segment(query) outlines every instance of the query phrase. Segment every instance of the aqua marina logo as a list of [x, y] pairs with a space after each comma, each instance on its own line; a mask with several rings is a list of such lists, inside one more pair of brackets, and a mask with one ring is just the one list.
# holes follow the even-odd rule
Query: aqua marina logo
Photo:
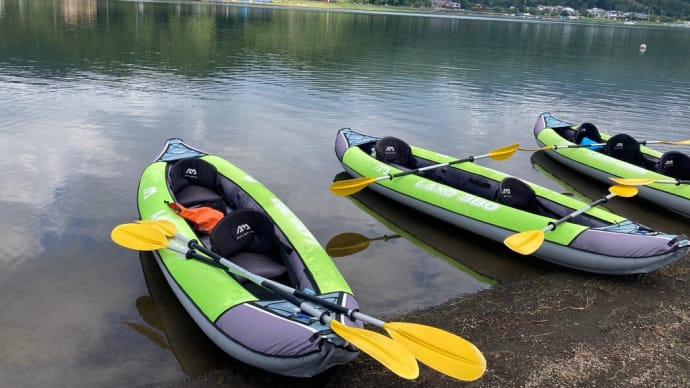
[[186, 178], [197, 179], [198, 177], [197, 171], [195, 168], [191, 167], [187, 168], [184, 174], [184, 175]]
[[235, 233], [236, 237], [236, 239], [240, 240], [253, 233], [253, 230], [249, 224], [245, 223], [237, 225]]

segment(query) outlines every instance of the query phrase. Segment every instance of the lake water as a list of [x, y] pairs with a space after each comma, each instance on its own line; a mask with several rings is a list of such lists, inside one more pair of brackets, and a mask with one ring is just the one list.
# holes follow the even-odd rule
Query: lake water
[[[678, 140], [688, 138], [688, 102], [690, 98], [690, 33], [687, 29], [626, 27], [292, 9], [191, 2], [138, 2], [105, 0], [0, 0], [0, 139], [2, 182], [0, 186], [0, 328], [0, 387], [155, 385], [202, 373], [223, 360], [177, 307], [147, 256], [115, 246], [108, 237], [114, 226], [137, 219], [135, 194], [140, 173], [169, 137], [180, 137], [199, 148], [227, 158], [270, 188], [297, 214], [323, 245], [339, 233], [352, 232], [371, 238], [399, 234], [403, 237], [374, 241], [362, 252], [334, 259], [349, 282], [365, 312], [384, 318], [518, 279], [560, 269], [511, 253], [508, 249], [399, 206], [366, 190], [353, 199], [330, 195], [328, 186], [342, 170], [332, 152], [336, 131], [344, 126], [377, 136], [394, 135], [416, 145], [459, 157], [482, 154], [512, 142], [534, 147], [532, 125], [544, 110], [572, 122], [590, 121], [609, 133], [627, 132], [640, 139]], [[606, 189], [527, 153], [518, 153], [506, 162], [481, 161], [487, 165], [561, 191], [573, 192], [592, 198], [606, 193]], [[608, 207], [664, 231], [690, 234], [688, 223], [643, 202], [616, 199]]]

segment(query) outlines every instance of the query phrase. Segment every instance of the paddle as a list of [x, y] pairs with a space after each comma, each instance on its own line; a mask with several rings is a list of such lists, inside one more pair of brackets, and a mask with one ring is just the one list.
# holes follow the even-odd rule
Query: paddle
[[328, 254], [333, 257], [341, 257], [351, 255], [365, 249], [369, 246], [370, 242], [379, 240], [388, 241], [388, 240], [401, 237], [400, 235], [385, 235], [375, 238], [369, 238], [358, 233], [346, 232], [335, 236], [328, 241], [325, 249]]
[[[519, 148], [520, 151], [527, 151], [534, 152], [548, 150], [555, 150], [563, 148], [584, 148], [601, 146], [605, 146], [607, 144], [604, 142], [602, 143], [578, 144], [560, 145], [556, 145], [546, 146], [539, 148], [531, 149], [523, 148]], [[656, 140], [642, 141], [637, 142], [642, 145], [655, 144], [682, 145], [690, 145], [690, 138], [689, 140], [675, 141]]]
[[545, 236], [545, 232], [555, 230], [556, 226], [562, 223], [570, 220], [598, 205], [606, 202], [616, 196], [625, 197], [630, 197], [635, 196], [638, 192], [637, 188], [630, 186], [614, 185], [609, 188], [609, 194], [580, 209], [573, 212], [554, 222], [550, 222], [543, 230], [531, 230], [511, 235], [504, 240], [504, 244], [514, 251], [524, 255], [529, 255], [535, 252], [543, 243]]
[[[413, 353], [415, 357], [428, 366], [442, 373], [461, 380], [472, 381], [481, 377], [486, 368], [486, 362], [483, 355], [473, 344], [462, 338], [439, 329], [418, 324], [394, 322], [385, 322], [356, 311], [352, 311], [314, 296], [269, 280], [251, 275], [262, 280], [261, 286], [265, 283], [281, 289], [285, 292], [308, 300], [351, 317], [384, 329], [395, 340], [403, 344]], [[172, 222], [164, 220], [143, 220], [140, 222], [153, 223], [168, 236], [175, 236], [178, 240], [185, 241], [189, 240], [176, 233], [176, 227]], [[206, 248], [200, 247], [201, 252], [206, 253]], [[213, 252], [209, 252], [211, 256], [219, 256]], [[223, 260], [228, 261], [218, 257], [218, 261]], [[136, 233], [129, 233], [128, 237]], [[236, 265], [230, 262], [232, 266], [237, 267]]]
[[653, 184], [651, 183], [673, 184], [677, 185], [684, 184], [690, 184], [690, 180], [671, 179], [667, 180], [662, 179], [640, 178], [619, 178], [611, 177], [610, 179], [615, 182], [622, 185], [635, 186]]
[[403, 176], [438, 168], [457, 164], [465, 162], [472, 162], [484, 158], [489, 157], [495, 160], [504, 160], [510, 158], [519, 147], [519, 143], [495, 149], [486, 154], [477, 156], [471, 156], [466, 158], [444, 163], [431, 165], [393, 174], [389, 174], [378, 177], [364, 177], [356, 178], [334, 182], [330, 187], [330, 191], [335, 195], [344, 196], [350, 195], [359, 192], [370, 184], [385, 179], [392, 179]]
[[[182, 254], [188, 258], [198, 258], [207, 263], [207, 258], [199, 254], [196, 250], [203, 252], [212, 258], [214, 262], [222, 266], [233, 274], [247, 279], [254, 283], [271, 291], [298, 307], [302, 311], [321, 320], [324, 324], [328, 324], [333, 332], [379, 362], [397, 375], [406, 379], [416, 379], [419, 374], [419, 369], [414, 355], [400, 343], [379, 333], [354, 327], [347, 326], [332, 318], [328, 312], [323, 312], [309, 304], [301, 301], [291, 294], [278, 287], [276, 283], [247, 271], [233, 263], [208, 250], [195, 241], [188, 241], [189, 250], [169, 243], [166, 236], [175, 225], [169, 222], [161, 223], [159, 227], [149, 222], [118, 225], [111, 234], [113, 241], [124, 247], [137, 250], [153, 250], [166, 248]], [[155, 241], [159, 243], [156, 247]]]
[[642, 141], [638, 142], [642, 145], [653, 144], [658, 144], [677, 145], [690, 145], [690, 140], [674, 141], [654, 140], [650, 140], [652, 141]]
[[[355, 310], [349, 310], [345, 307], [323, 300], [316, 301], [317, 297], [298, 290], [293, 290], [294, 295], [320, 304], [329, 309], [384, 329], [392, 338], [405, 346], [419, 361], [443, 374], [465, 381], [473, 381], [482, 376], [486, 368], [486, 362], [480, 351], [470, 342], [449, 332], [436, 328], [415, 323], [397, 322], [385, 322]], [[288, 288], [279, 283], [280, 287]]]

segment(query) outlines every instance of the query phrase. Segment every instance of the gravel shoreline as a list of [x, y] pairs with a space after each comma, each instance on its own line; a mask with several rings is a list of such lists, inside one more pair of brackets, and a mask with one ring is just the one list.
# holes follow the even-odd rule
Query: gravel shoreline
[[471, 387], [690, 387], [690, 261], [687, 257], [652, 274], [627, 277], [606, 277], [559, 269], [545, 275], [503, 285], [472, 295], [455, 299], [442, 305], [401, 316], [396, 321], [416, 322], [448, 330], [469, 340], [481, 350], [487, 359], [488, 369], [482, 378], [473, 382], [458, 382], [420, 364], [420, 377], [414, 381], [405, 381], [392, 374], [364, 354], [350, 363], [310, 379], [291, 379], [274, 375], [237, 363], [224, 365], [198, 378], [176, 382], [170, 386], [186, 388], [231, 386], [254, 387], [278, 386], [323, 387], [363, 387], [400, 386], [448, 387], [461, 385]]

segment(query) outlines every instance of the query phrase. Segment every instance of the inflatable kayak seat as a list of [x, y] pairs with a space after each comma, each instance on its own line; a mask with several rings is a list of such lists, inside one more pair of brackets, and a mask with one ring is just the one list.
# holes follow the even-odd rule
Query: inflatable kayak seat
[[576, 144], [583, 144], [583, 140], [586, 138], [590, 139], [594, 143], [601, 143], [603, 142], [600, 134], [597, 128], [594, 124], [588, 123], [582, 123], [575, 131], [572, 141]]
[[[210, 237], [211, 246], [215, 252], [250, 272], [266, 278], [276, 278], [286, 274], [287, 270], [283, 263], [283, 259], [280, 251], [281, 247], [275, 232], [273, 224], [267, 215], [261, 211], [253, 209], [239, 209], [228, 214], [218, 222]], [[242, 284], [248, 280], [240, 277], [236, 277]]]
[[690, 179], [690, 156], [684, 153], [677, 151], [669, 151], [664, 153], [661, 157], [657, 168], [660, 173], [677, 179], [684, 180]]
[[393, 137], [383, 137], [377, 143], [375, 148], [377, 160], [378, 159], [387, 163], [402, 167], [405, 169], [413, 169], [417, 168], [416, 159], [412, 156], [411, 148], [407, 143], [400, 139]]
[[606, 142], [605, 151], [606, 154], [614, 158], [643, 167], [645, 164], [644, 158], [640, 150], [639, 142], [629, 135], [625, 134], [618, 134], [613, 136]]
[[536, 195], [533, 189], [526, 183], [516, 178], [510, 177], [506, 177], [500, 182], [496, 200], [496, 202], [515, 208], [532, 213], [538, 213], [538, 204]]
[[488, 178], [451, 167], [442, 167], [427, 171], [427, 178], [458, 189], [473, 195], [492, 200], [496, 197], [496, 193], [498, 189], [498, 183]]
[[195, 158], [187, 158], [179, 161], [173, 166], [170, 173], [171, 183], [173, 194], [177, 202], [187, 207], [209, 206], [226, 214], [226, 210], [223, 198], [219, 193], [219, 188], [217, 180], [217, 170], [215, 166], [201, 159]]

